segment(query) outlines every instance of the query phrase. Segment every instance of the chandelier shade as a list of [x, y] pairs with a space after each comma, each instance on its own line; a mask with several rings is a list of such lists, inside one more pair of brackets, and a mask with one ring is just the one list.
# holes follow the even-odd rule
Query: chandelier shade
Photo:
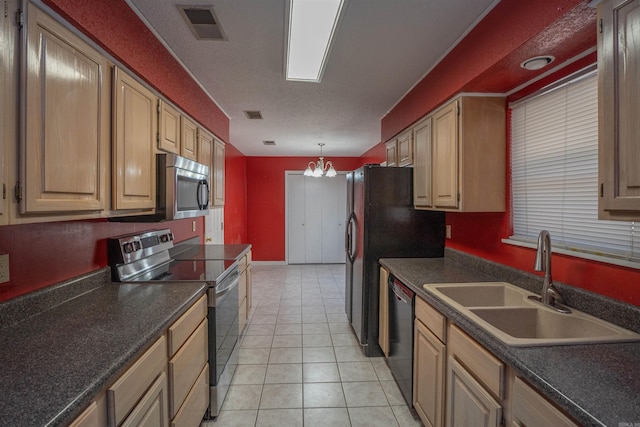
[[326, 144], [322, 143], [319, 143], [321, 153], [319, 158], [317, 162], [309, 162], [307, 167], [304, 172], [304, 176], [320, 177], [324, 175], [328, 177], [335, 177], [337, 174], [336, 170], [335, 170], [331, 161], [324, 162], [324, 158], [322, 154], [322, 147]]

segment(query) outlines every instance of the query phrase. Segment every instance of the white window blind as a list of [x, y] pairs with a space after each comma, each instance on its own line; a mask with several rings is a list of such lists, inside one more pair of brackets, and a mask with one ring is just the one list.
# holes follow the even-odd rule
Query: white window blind
[[603, 221], [597, 220], [598, 176], [598, 126], [597, 77], [594, 71], [546, 92], [511, 106], [513, 222], [514, 234], [510, 239], [525, 242], [535, 242], [541, 229], [550, 231], [554, 247], [577, 252], [627, 260], [640, 260], [637, 237], [634, 233], [634, 222]]

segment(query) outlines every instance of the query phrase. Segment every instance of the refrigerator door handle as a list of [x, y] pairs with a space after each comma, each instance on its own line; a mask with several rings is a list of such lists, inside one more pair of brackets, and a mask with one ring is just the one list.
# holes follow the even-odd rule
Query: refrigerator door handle
[[352, 213], [350, 217], [350, 226], [351, 230], [350, 235], [351, 233], [350, 240], [350, 262], [354, 262], [357, 252], [357, 232], [358, 230], [356, 222], [356, 218], [355, 213]]

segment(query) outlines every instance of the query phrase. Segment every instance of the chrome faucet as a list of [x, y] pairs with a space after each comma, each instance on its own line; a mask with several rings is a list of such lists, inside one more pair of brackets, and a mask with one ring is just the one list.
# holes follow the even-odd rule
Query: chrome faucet
[[542, 285], [541, 297], [533, 296], [530, 298], [563, 313], [569, 313], [572, 311], [562, 304], [563, 300], [561, 295], [553, 283], [551, 272], [551, 239], [548, 230], [542, 230], [538, 235], [537, 249], [534, 266], [534, 270], [544, 272], [543, 287]]

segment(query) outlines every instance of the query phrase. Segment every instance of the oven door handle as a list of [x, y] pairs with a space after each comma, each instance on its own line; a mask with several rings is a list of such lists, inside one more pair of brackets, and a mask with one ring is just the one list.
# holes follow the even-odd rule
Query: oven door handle
[[240, 279], [240, 275], [236, 273], [236, 277], [222, 288], [214, 287], [208, 289], [209, 299], [208, 297], [210, 307], [215, 307], [222, 302], [222, 301], [231, 290], [238, 285]]

